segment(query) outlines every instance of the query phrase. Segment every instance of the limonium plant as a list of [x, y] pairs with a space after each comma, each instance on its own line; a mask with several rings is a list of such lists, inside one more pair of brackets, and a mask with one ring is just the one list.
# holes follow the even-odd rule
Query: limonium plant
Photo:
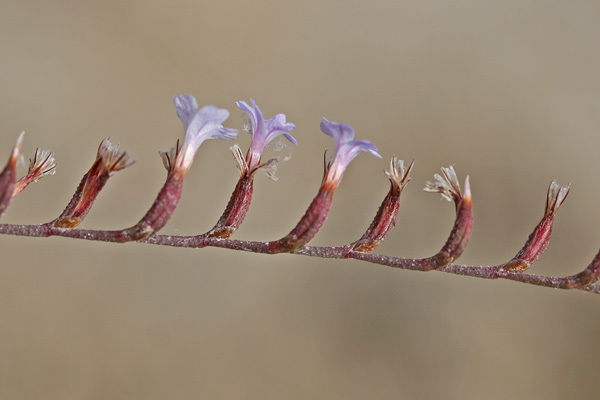
[[[0, 224], [0, 234], [39, 237], [59, 236], [88, 240], [120, 243], [134, 241], [139, 243], [194, 248], [214, 247], [268, 254], [284, 253], [316, 257], [359, 260], [395, 268], [419, 271], [437, 271], [487, 279], [505, 279], [540, 286], [564, 289], [574, 289], [600, 294], [600, 285], [595, 283], [600, 277], [600, 251], [584, 270], [572, 276], [557, 277], [528, 274], [528, 270], [547, 247], [557, 211], [568, 195], [571, 186], [561, 186], [555, 180], [549, 185], [543, 217], [519, 252], [506, 263], [493, 266], [474, 266], [455, 264], [469, 242], [473, 225], [472, 198], [468, 175], [461, 186], [454, 167], [443, 168], [425, 187], [425, 191], [440, 194], [455, 205], [456, 218], [448, 238], [438, 253], [430, 257], [415, 259], [390, 256], [373, 253], [395, 225], [399, 210], [401, 193], [409, 182], [413, 163], [406, 164], [394, 156], [386, 173], [390, 183], [390, 188], [371, 224], [360, 238], [346, 245], [325, 247], [308, 246], [326, 220], [331, 207], [334, 193], [341, 182], [346, 169], [355, 157], [364, 152], [380, 158], [376, 145], [367, 140], [356, 140], [352, 126], [323, 119], [320, 130], [334, 140], [335, 152], [325, 159], [324, 174], [317, 193], [299, 222], [282, 238], [264, 242], [230, 239], [245, 218], [252, 200], [254, 178], [259, 170], [271, 175], [278, 158], [263, 160], [263, 152], [269, 143], [281, 136], [297, 146], [297, 141], [291, 133], [297, 126], [287, 121], [284, 113], [266, 119], [254, 99], [235, 103], [247, 116], [247, 130], [251, 137], [251, 143], [245, 155], [237, 143], [230, 147], [241, 174], [225, 210], [212, 229], [202, 234], [187, 236], [158, 235], [173, 214], [181, 196], [184, 177], [192, 166], [195, 154], [204, 141], [210, 139], [235, 140], [239, 131], [221, 125], [229, 118], [229, 111], [209, 104], [200, 108], [192, 95], [174, 96], [175, 111], [183, 124], [185, 135], [170, 151], [159, 152], [167, 172], [166, 180], [150, 208], [134, 226], [118, 230], [98, 230], [78, 228], [110, 177], [134, 163], [132, 157], [109, 138], [102, 140], [93, 164], [83, 177], [71, 200], [61, 214], [49, 222], [37, 225]], [[18, 180], [16, 170], [24, 137], [21, 132], [0, 177], [0, 217], [14, 198], [30, 184], [57, 171], [52, 151], [37, 149], [31, 160], [27, 174]]]

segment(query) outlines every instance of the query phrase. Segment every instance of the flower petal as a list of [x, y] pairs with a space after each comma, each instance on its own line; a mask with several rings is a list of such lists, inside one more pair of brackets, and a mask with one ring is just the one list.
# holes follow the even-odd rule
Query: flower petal
[[341, 143], [352, 140], [354, 137], [354, 129], [349, 125], [342, 123], [338, 123], [330, 121], [324, 118], [320, 125], [322, 132], [333, 138], [337, 149]]
[[296, 125], [290, 122], [286, 122], [286, 114], [277, 114], [271, 118], [267, 122], [267, 130], [268, 142], [272, 141], [276, 137], [282, 134], [292, 143], [296, 145], [298, 144], [297, 141], [288, 131], [295, 129]]
[[237, 135], [237, 130], [229, 128], [225, 128], [221, 125], [229, 116], [229, 111], [225, 109], [221, 109], [213, 105], [207, 105], [198, 110], [196, 99], [190, 95], [174, 96], [174, 102], [177, 113], [183, 124], [186, 131], [185, 135], [184, 144], [188, 144], [197, 149], [204, 140], [209, 139], [220, 139], [229, 140], [234, 139]]
[[225, 109], [221, 109], [213, 105], [207, 105], [198, 110], [196, 99], [190, 95], [174, 96], [174, 103], [177, 113], [183, 124], [186, 131], [184, 140], [182, 146], [182, 151], [175, 166], [177, 168], [182, 168], [186, 169], [190, 167], [196, 152], [205, 139], [219, 139], [228, 140], [235, 139], [237, 135], [237, 130], [229, 128], [225, 128], [221, 125], [229, 116], [229, 111]]
[[296, 139], [288, 132], [296, 128], [295, 124], [286, 121], [286, 114], [278, 114], [267, 120], [265, 120], [261, 111], [257, 105], [254, 99], [250, 98], [252, 106], [243, 101], [237, 101], [237, 106], [247, 114], [250, 120], [250, 124], [252, 137], [252, 142], [248, 152], [247, 161], [250, 169], [254, 168], [260, 163], [260, 159], [267, 144], [280, 135], [284, 135], [292, 144], [297, 144]]
[[241, 101], [236, 102], [236, 105], [249, 116], [250, 120], [251, 128], [251, 133], [253, 137], [253, 141], [256, 135], [265, 135], [261, 132], [264, 130], [265, 122], [262, 113], [258, 107], [253, 99], [251, 99], [252, 107], [245, 102]]
[[376, 147], [372, 142], [365, 140], [353, 140], [354, 136], [354, 129], [350, 126], [346, 124], [332, 122], [324, 118], [321, 124], [321, 130], [326, 134], [334, 139], [335, 143], [335, 153], [328, 165], [327, 170], [326, 181], [339, 183], [345, 170], [351, 161], [360, 153], [366, 151], [377, 157], [381, 158]]
[[174, 103], [178, 116], [183, 123], [186, 129], [190, 121], [195, 114], [198, 109], [198, 105], [196, 99], [191, 95], [179, 95], [174, 97]]
[[226, 140], [233, 140], [237, 138], [238, 130], [233, 128], [220, 127], [219, 130], [219, 135], [220, 133], [219, 139]]
[[382, 158], [380, 154], [377, 152], [377, 148], [372, 142], [365, 140], [352, 140], [341, 144], [338, 149], [338, 154], [349, 160], [348, 163], [353, 159], [360, 153], [366, 151], [379, 158]]

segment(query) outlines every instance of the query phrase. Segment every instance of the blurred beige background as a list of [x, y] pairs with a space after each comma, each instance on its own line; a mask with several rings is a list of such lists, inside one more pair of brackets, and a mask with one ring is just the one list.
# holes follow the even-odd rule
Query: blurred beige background
[[[361, 154], [351, 165], [334, 200], [333, 211], [314, 244], [335, 245], [354, 241], [366, 229], [389, 185], [382, 172], [393, 154], [415, 162], [413, 180], [404, 193], [399, 223], [378, 252], [407, 257], [425, 257], [438, 251], [453, 224], [453, 205], [420, 190], [439, 168], [453, 163], [460, 176], [472, 176], [476, 228], [461, 263], [487, 265], [505, 262], [517, 252], [542, 214], [547, 186], [553, 178], [574, 186], [556, 221], [554, 238], [532, 273], [568, 275], [586, 267], [600, 245], [598, 230], [600, 99], [600, 6], [596, 1], [562, 2], [528, 1], [257, 1], [110, 1], [4, 1], [0, 3], [0, 149], [5, 160], [20, 131], [27, 131], [23, 153], [29, 158], [38, 146], [56, 151], [58, 174], [27, 189], [9, 208], [2, 221], [13, 223], [44, 223], [61, 213], [104, 137], [111, 136], [135, 156], [138, 163], [111, 179], [83, 226], [110, 229], [131, 226], [145, 213], [166, 176], [156, 151], [169, 149], [184, 132], [172, 106], [172, 95], [190, 93], [202, 104], [215, 104], [232, 112], [225, 126], [243, 128], [242, 114], [234, 101], [255, 98], [267, 117], [283, 111], [298, 126], [291, 160], [279, 166], [277, 183], [258, 176], [253, 206], [236, 238], [267, 240], [285, 235], [303, 213], [321, 182], [323, 150], [332, 148], [332, 142], [318, 130], [321, 117], [354, 125], [358, 138], [375, 141], [385, 160]], [[138, 244], [117, 245], [57, 238], [41, 239], [0, 236], [0, 398], [7, 399], [392, 399], [532, 399], [597, 398], [600, 345], [600, 296], [541, 288], [505, 281], [487, 281], [441, 274], [403, 271], [352, 261], [313, 259], [290, 255], [268, 256], [213, 249], [176, 249]], [[209, 229], [218, 218], [237, 180], [237, 171], [226, 142], [210, 141], [201, 148], [186, 183], [181, 203], [163, 234], [197, 234]], [[240, 144], [248, 146], [248, 134], [240, 133]]]

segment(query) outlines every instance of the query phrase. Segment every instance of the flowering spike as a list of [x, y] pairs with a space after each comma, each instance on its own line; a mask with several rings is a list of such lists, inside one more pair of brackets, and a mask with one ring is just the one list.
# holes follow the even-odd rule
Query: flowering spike
[[526, 243], [513, 259], [502, 265], [502, 268], [508, 271], [517, 272], [521, 273], [527, 270], [538, 258], [543, 253], [547, 246], [551, 236], [553, 223], [556, 213], [566, 198], [570, 190], [570, 184], [565, 186], [561, 186], [554, 180], [550, 185], [547, 194], [545, 210], [543, 218], [530, 235]]
[[21, 153], [21, 149], [25, 132], [22, 132], [19, 136], [16, 143], [11, 153], [11, 155], [4, 169], [0, 174], [0, 216], [4, 213], [10, 202], [13, 196], [16, 180], [16, 165], [19, 159]]
[[394, 156], [391, 158], [390, 167], [390, 171], [384, 171], [390, 180], [391, 186], [374, 219], [365, 234], [356, 242], [352, 245], [352, 250], [363, 252], [370, 252], [377, 248], [380, 242], [385, 239], [391, 229], [395, 226], [400, 204], [400, 195], [406, 185], [410, 180], [410, 175], [414, 162], [413, 160], [406, 169], [403, 161]]
[[58, 218], [53, 221], [52, 225], [56, 227], [73, 228], [80, 224], [90, 210], [96, 198], [107, 182], [109, 178], [119, 171], [131, 165], [135, 162], [131, 156], [125, 151], [120, 149], [118, 144], [111, 142], [110, 138], [106, 138], [101, 143], [98, 150], [95, 162], [90, 169], [84, 176], [71, 200], [65, 209]]
[[[184, 125], [186, 132], [184, 142], [167, 152], [160, 153], [168, 173], [167, 179], [151, 208], [137, 224], [130, 228], [116, 231], [83, 229], [74, 228], [88, 212], [95, 198], [110, 176], [133, 163], [129, 155], [106, 139], [100, 146], [93, 166], [85, 175], [69, 205], [57, 220], [41, 225], [0, 224], [0, 234], [39, 237], [60, 236], [94, 241], [121, 242], [139, 240], [143, 243], [193, 248], [214, 247], [260, 253], [276, 253], [287, 252], [307, 256], [358, 260], [390, 267], [418, 271], [437, 271], [487, 279], [506, 279], [539, 286], [564, 289], [576, 289], [600, 295], [600, 284], [595, 284], [600, 277], [600, 251], [586, 269], [571, 276], [557, 277], [528, 274], [524, 272], [539, 256], [548, 244], [555, 215], [569, 193], [570, 186], [560, 186], [554, 180], [549, 187], [542, 221], [537, 225], [524, 247], [509, 263], [492, 266], [475, 266], [452, 264], [462, 253], [470, 238], [473, 220], [471, 192], [468, 175], [462, 190], [453, 167], [442, 168], [442, 174], [435, 175], [435, 181], [427, 184], [425, 191], [440, 193], [445, 198], [456, 203], [456, 221], [448, 239], [440, 251], [431, 258], [411, 259], [370, 253], [388, 233], [396, 221], [401, 191], [409, 181], [412, 162], [407, 168], [396, 157], [392, 157], [390, 170], [386, 171], [391, 187], [374, 220], [365, 234], [356, 242], [341, 246], [319, 247], [306, 246], [324, 222], [330, 209], [333, 195], [349, 162], [361, 152], [366, 151], [379, 157], [374, 145], [367, 141], [354, 140], [354, 131], [350, 126], [323, 120], [320, 129], [335, 140], [336, 148], [333, 157], [326, 159], [323, 179], [317, 195], [300, 221], [289, 234], [279, 240], [268, 242], [230, 240], [230, 236], [240, 224], [248, 208], [252, 194], [253, 177], [257, 171], [270, 172], [278, 159], [273, 159], [261, 164], [260, 159], [265, 144], [275, 136], [284, 135], [292, 142], [297, 143], [288, 131], [296, 126], [286, 122], [284, 114], [279, 114], [266, 121], [252, 99], [252, 107], [242, 101], [238, 105], [249, 113], [252, 125], [253, 142], [246, 158], [237, 144], [231, 147], [241, 176], [225, 212], [213, 230], [204, 235], [190, 236], [152, 235], [163, 227], [172, 214], [180, 198], [183, 178], [191, 166], [195, 153], [204, 139], [232, 139], [237, 134], [235, 130], [224, 128], [220, 125], [229, 115], [227, 111], [210, 105], [199, 109], [193, 96], [176, 96], [174, 100], [177, 112]], [[51, 152], [38, 149], [30, 165], [28, 174], [17, 183], [15, 171], [23, 139], [21, 134], [6, 166], [0, 174], [0, 215], [9, 203], [27, 184], [55, 171], [54, 159]]]
[[248, 150], [247, 157], [248, 168], [251, 171], [259, 166], [262, 154], [267, 144], [282, 134], [292, 143], [297, 145], [297, 140], [288, 132], [296, 128], [295, 124], [286, 121], [286, 114], [277, 114], [269, 119], [265, 119], [255, 101], [251, 98], [252, 107], [244, 101], [236, 102], [237, 106], [247, 114], [250, 120], [249, 126], [252, 137], [252, 142]]
[[354, 136], [354, 129], [347, 124], [331, 122], [324, 118], [320, 125], [322, 132], [333, 138], [335, 142], [335, 151], [333, 156], [326, 164], [326, 172], [322, 183], [332, 186], [334, 191], [339, 184], [345, 170], [352, 160], [361, 152], [366, 151], [377, 157], [381, 158], [376, 147], [372, 142], [365, 140], [353, 140]]

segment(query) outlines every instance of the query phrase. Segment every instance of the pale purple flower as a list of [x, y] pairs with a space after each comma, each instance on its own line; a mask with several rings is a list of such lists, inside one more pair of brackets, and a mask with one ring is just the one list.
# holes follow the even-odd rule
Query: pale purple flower
[[378, 154], [376, 146], [371, 142], [366, 140], [353, 140], [354, 136], [354, 129], [350, 126], [346, 124], [332, 122], [324, 118], [320, 125], [322, 132], [333, 138], [335, 143], [335, 153], [328, 163], [325, 181], [337, 184], [341, 181], [344, 171], [352, 160], [360, 153], [366, 151], [377, 157], [381, 158], [381, 155]]
[[177, 113], [183, 124], [185, 129], [185, 137], [175, 165], [175, 169], [181, 169], [185, 170], [189, 169], [193, 161], [194, 155], [204, 140], [211, 139], [216, 139], [231, 140], [236, 138], [238, 130], [234, 129], [222, 127], [222, 123], [229, 117], [229, 111], [225, 109], [221, 109], [213, 105], [207, 105], [199, 109], [196, 99], [190, 95], [179, 95], [174, 97], [174, 103]]
[[277, 137], [283, 135], [291, 142], [297, 145], [297, 140], [288, 132], [296, 128], [295, 124], [286, 121], [286, 114], [277, 114], [266, 121], [253, 98], [251, 99], [252, 107], [244, 101], [240, 101], [236, 102], [237, 106], [249, 116], [252, 138], [252, 142], [247, 155], [247, 161], [249, 169], [256, 167], [259, 163], [263, 152], [268, 143]]

